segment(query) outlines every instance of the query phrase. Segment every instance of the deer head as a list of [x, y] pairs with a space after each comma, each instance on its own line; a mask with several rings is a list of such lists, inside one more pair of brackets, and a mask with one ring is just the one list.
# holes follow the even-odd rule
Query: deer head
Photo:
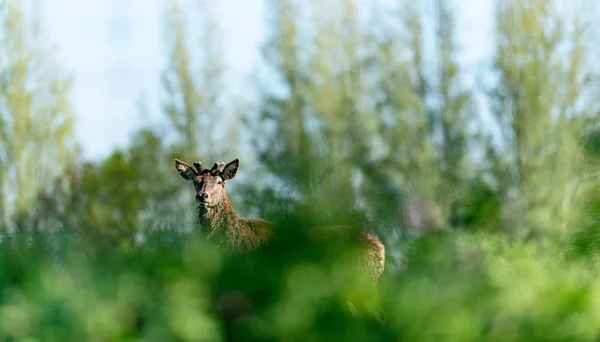
[[237, 170], [239, 166], [239, 159], [236, 159], [227, 164], [221, 162], [215, 163], [211, 169], [206, 168], [199, 162], [194, 162], [193, 167], [177, 159], [175, 161], [176, 168], [180, 175], [185, 179], [193, 182], [196, 194], [196, 201], [203, 207], [208, 209], [214, 207], [227, 200], [227, 196], [225, 190], [225, 183], [236, 175]]

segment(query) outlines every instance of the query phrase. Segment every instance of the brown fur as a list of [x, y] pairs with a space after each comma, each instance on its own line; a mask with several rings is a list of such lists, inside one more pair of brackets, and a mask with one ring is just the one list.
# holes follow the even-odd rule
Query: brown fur
[[199, 206], [199, 223], [204, 227], [208, 229], [208, 238], [217, 238], [221, 244], [226, 244], [228, 248], [235, 252], [249, 252], [265, 244], [271, 235], [275, 225], [265, 220], [240, 217], [233, 208], [228, 197], [225, 197], [221, 204], [210, 212]]
[[[217, 239], [220, 244], [224, 244], [231, 252], [250, 252], [268, 243], [277, 225], [263, 219], [247, 218], [239, 216], [232, 206], [225, 190], [225, 181], [232, 178], [236, 173], [239, 163], [237, 159], [228, 164], [216, 163], [211, 170], [199, 166], [198, 162], [194, 163], [198, 171], [194, 171], [188, 164], [175, 159], [176, 167], [182, 177], [189, 180], [194, 180], [197, 193], [204, 193], [209, 192], [213, 193], [211, 198], [217, 198], [213, 204], [198, 206], [199, 215], [198, 222], [206, 231], [208, 238]], [[359, 238], [364, 247], [361, 259], [371, 276], [372, 281], [376, 282], [383, 271], [385, 266], [385, 247], [378, 238], [366, 233], [361, 233]], [[326, 229], [339, 230], [349, 229], [344, 226], [333, 226]], [[218, 182], [223, 178], [222, 186]]]
[[365, 244], [365, 253], [366, 265], [367, 269], [371, 272], [373, 280], [377, 281], [379, 277], [383, 272], [385, 267], [385, 247], [378, 238], [367, 233], [363, 233], [363, 237]]

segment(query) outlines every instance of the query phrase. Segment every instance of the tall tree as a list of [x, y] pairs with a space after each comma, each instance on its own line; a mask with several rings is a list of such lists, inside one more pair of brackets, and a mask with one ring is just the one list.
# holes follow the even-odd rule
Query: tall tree
[[38, 25], [39, 18], [26, 17], [19, 1], [5, 1], [0, 9], [0, 61], [0, 154], [0, 202], [4, 220], [26, 210], [41, 189], [51, 183], [53, 179], [60, 175], [76, 156], [77, 148], [73, 133], [73, 114], [68, 98], [71, 86], [70, 80], [61, 69], [53, 57], [51, 48], [47, 45]]
[[302, 36], [302, 29], [300, 17], [301, 6], [295, 1], [291, 0], [269, 1], [271, 29], [270, 35], [263, 49], [263, 54], [272, 71], [277, 82], [277, 87], [271, 81], [263, 91], [258, 122], [254, 122], [257, 132], [253, 141], [260, 161], [269, 169], [272, 174], [296, 187], [295, 191], [309, 184], [311, 166], [316, 161], [310, 157], [315, 152], [311, 148], [311, 135], [307, 127], [307, 117], [309, 106], [306, 96], [310, 79], [305, 47], [307, 42]]
[[368, 70], [375, 83], [371, 92], [371, 97], [374, 101], [373, 114], [377, 119], [378, 147], [365, 165], [364, 195], [369, 198], [379, 217], [384, 217], [397, 224], [403, 221], [402, 201], [406, 196], [435, 198], [435, 190], [440, 182], [439, 172], [436, 166], [436, 146], [434, 136], [434, 113], [430, 105], [433, 89], [430, 70], [424, 49], [425, 35], [423, 25], [424, 13], [423, 2], [401, 2], [393, 16], [386, 16], [376, 12], [373, 18], [373, 27], [378, 28], [372, 34], [370, 47], [371, 53]]
[[[503, 134], [503, 149], [511, 157], [512, 181], [508, 186], [514, 195], [509, 201], [516, 212], [511, 212], [510, 216], [523, 218], [521, 222], [511, 222], [511, 226], [525, 226], [533, 228], [555, 228], [564, 229], [569, 216], [572, 195], [580, 160], [576, 140], [576, 135], [581, 115], [579, 104], [583, 99], [583, 90], [587, 72], [582, 38], [583, 30], [576, 17], [574, 22], [560, 12], [556, 1], [546, 0], [526, 1], [496, 1], [496, 11], [497, 51], [494, 62], [494, 68], [498, 81], [493, 90], [493, 111]], [[569, 30], [569, 25], [576, 29]]]
[[[355, 208], [360, 199], [356, 194], [356, 162], [370, 153], [370, 137], [374, 130], [373, 117], [365, 105], [365, 84], [361, 70], [365, 58], [360, 48], [365, 38], [360, 24], [358, 3], [352, 0], [339, 0], [332, 3], [287, 1], [274, 1], [269, 7], [271, 18], [271, 33], [265, 46], [264, 56], [268, 65], [278, 81], [274, 87], [271, 81], [262, 94], [261, 111], [257, 126], [264, 134], [257, 134], [254, 141], [259, 154], [259, 159], [276, 179], [283, 182], [293, 197], [333, 215]], [[324, 6], [335, 6], [339, 11], [324, 10]], [[278, 182], [273, 182], [271, 188], [283, 185]]]
[[[429, 104], [431, 81], [423, 57], [422, 11], [419, 6], [407, 2], [410, 13], [401, 18], [402, 31], [396, 31], [387, 19], [383, 25], [377, 16], [376, 25], [368, 25], [363, 16], [365, 5], [353, 0], [340, 0], [327, 3], [311, 2], [302, 6], [297, 1], [278, 1], [269, 7], [273, 16], [272, 34], [268, 42], [265, 56], [269, 65], [276, 73], [279, 83], [263, 93], [261, 128], [267, 129], [256, 140], [261, 160], [279, 179], [292, 180], [293, 189], [305, 196], [316, 188], [321, 199], [328, 200], [328, 208], [338, 205], [346, 210], [360, 204], [375, 216], [396, 223], [402, 220], [402, 188], [412, 187], [421, 195], [434, 197], [438, 176], [436, 149], [433, 128], [433, 110]], [[447, 127], [448, 140], [459, 141], [450, 122]], [[451, 87], [458, 76], [447, 71], [445, 81]], [[448, 104], [455, 100], [455, 93], [447, 90]], [[335, 196], [333, 201], [323, 194], [327, 190]], [[327, 6], [336, 6], [337, 11], [329, 11]]]
[[311, 81], [306, 93], [316, 123], [317, 141], [322, 147], [328, 165], [335, 171], [328, 175], [328, 182], [335, 187], [334, 193], [339, 200], [346, 199], [347, 203], [340, 201], [345, 207], [352, 207], [361, 199], [357, 194], [355, 176], [360, 169], [366, 166], [371, 150], [376, 124], [372, 109], [367, 102], [369, 87], [364, 70], [368, 54], [361, 47], [368, 40], [367, 31], [360, 17], [360, 4], [353, 0], [341, 0], [330, 4], [335, 4], [339, 11], [324, 11], [320, 2], [314, 1], [311, 8], [314, 18], [315, 35], [314, 40], [315, 49], [310, 57]]
[[461, 189], [465, 188], [469, 172], [468, 161], [469, 157], [468, 142], [469, 138], [468, 127], [471, 117], [471, 93], [462, 83], [462, 73], [457, 57], [457, 40], [454, 7], [451, 0], [435, 0], [436, 18], [436, 47], [437, 71], [431, 86], [437, 100], [431, 111], [434, 126], [431, 134], [435, 137], [439, 137], [438, 142], [437, 162], [441, 183], [437, 190], [437, 199], [443, 209], [446, 219], [450, 214], [450, 208], [461, 196]]
[[[169, 2], [169, 11], [167, 18], [166, 38], [168, 51], [168, 67], [163, 74], [163, 86], [165, 93], [163, 107], [167, 118], [176, 133], [176, 144], [181, 147], [181, 157], [188, 160], [201, 158], [211, 160], [222, 153], [230, 151], [237, 141], [230, 136], [225, 137], [224, 132], [230, 129], [231, 121], [225, 120], [231, 113], [226, 112], [222, 99], [224, 88], [224, 69], [221, 42], [221, 35], [215, 3], [207, 1], [202, 1], [197, 11], [190, 12], [199, 18], [199, 27], [194, 26], [192, 32], [201, 31], [200, 37], [190, 37], [188, 23], [188, 5], [176, 2]], [[221, 137], [215, 132], [222, 132]], [[193, 62], [199, 60], [199, 65]]]

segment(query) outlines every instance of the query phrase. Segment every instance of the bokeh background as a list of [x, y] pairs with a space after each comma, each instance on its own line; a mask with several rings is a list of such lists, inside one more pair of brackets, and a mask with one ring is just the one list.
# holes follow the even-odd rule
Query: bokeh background
[[[598, 39], [597, 10], [592, 0], [411, 0], [344, 0], [144, 1], [0, 0], [0, 334], [3, 340], [54, 341], [339, 340], [476, 341], [598, 340], [600, 336], [600, 279], [598, 272], [600, 201], [597, 168], [600, 160]], [[239, 174], [228, 185], [229, 195], [239, 215], [264, 218], [280, 224], [278, 241], [252, 255], [241, 256], [206, 241], [197, 225], [193, 187], [174, 170], [173, 158], [206, 163], [241, 159]], [[355, 270], [339, 249], [344, 237], [305, 233], [308, 227], [345, 224], [378, 236], [386, 246], [387, 264], [376, 294], [352, 281]], [[346, 302], [349, 298], [362, 309], [359, 318], [350, 315]], [[386, 314], [384, 325], [373, 317], [376, 305]]]

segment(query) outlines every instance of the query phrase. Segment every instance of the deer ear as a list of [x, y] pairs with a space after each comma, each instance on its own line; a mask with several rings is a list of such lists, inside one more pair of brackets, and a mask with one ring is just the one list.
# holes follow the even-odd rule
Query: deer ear
[[239, 159], [237, 158], [226, 165], [225, 165], [221, 173], [221, 177], [224, 181], [232, 179], [236, 175], [239, 165]]
[[175, 166], [177, 170], [183, 179], [190, 180], [190, 181], [194, 179], [198, 176], [198, 173], [189, 165], [188, 164], [177, 159], [175, 159]]

